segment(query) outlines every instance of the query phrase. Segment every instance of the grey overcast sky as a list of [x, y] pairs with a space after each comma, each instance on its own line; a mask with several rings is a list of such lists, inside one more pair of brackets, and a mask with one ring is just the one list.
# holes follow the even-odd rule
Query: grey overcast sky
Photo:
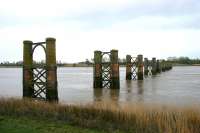
[[[0, 0], [0, 61], [15, 61], [22, 60], [23, 53], [23, 40], [32, 40], [33, 42], [44, 41], [46, 37], [56, 37], [57, 53], [57, 60], [61, 60], [65, 62], [75, 62], [93, 58], [93, 51], [96, 50], [108, 51], [111, 49], [118, 49], [120, 58], [124, 58], [126, 54], [130, 54], [134, 56], [138, 54], [142, 54], [146, 57], [150, 58], [154, 56], [160, 58], [166, 58], [170, 56], [188, 56], [192, 58], [200, 58], [200, 0]], [[34, 59], [39, 59], [44, 56], [41, 49], [38, 49], [34, 55]]]

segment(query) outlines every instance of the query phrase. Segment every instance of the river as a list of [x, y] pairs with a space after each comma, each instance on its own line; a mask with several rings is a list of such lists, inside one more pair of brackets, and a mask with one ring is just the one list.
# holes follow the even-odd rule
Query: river
[[[134, 103], [167, 104], [183, 105], [200, 104], [200, 67], [196, 66], [186, 66], [182, 67], [175, 67], [171, 70], [157, 75], [152, 77], [147, 77], [142, 81], [125, 81], [125, 68], [120, 68], [120, 90], [100, 89], [93, 89], [93, 68], [87, 67], [76, 67], [58, 68], [58, 85], [59, 101], [67, 103], [89, 103], [95, 101], [109, 101], [129, 103]], [[0, 68], [0, 97], [22, 97], [22, 68]]]

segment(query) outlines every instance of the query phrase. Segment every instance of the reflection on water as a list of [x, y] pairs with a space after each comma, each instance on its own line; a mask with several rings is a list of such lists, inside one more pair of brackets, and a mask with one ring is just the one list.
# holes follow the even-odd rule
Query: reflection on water
[[127, 91], [126, 94], [127, 94], [126, 97], [126, 101], [130, 101], [132, 96], [132, 81], [131, 80], [127, 80], [125, 85], [127, 86], [125, 87]]
[[94, 101], [98, 102], [101, 101], [103, 94], [103, 89], [97, 88], [99, 89], [93, 89], [94, 93], [93, 92], [94, 97]]
[[104, 88], [106, 89], [93, 89], [94, 95], [94, 101], [98, 102], [103, 100], [108, 101], [118, 101], [119, 99], [119, 91], [120, 93], [119, 89], [110, 89]]
[[141, 80], [137, 81], [137, 86], [139, 98], [138, 101], [141, 102], [144, 100], [143, 97], [144, 90], [143, 86], [143, 82], [144, 81]]
[[132, 81], [130, 80], [126, 80], [126, 87], [129, 93], [130, 91], [131, 93], [132, 83], [131, 85]]
[[[117, 104], [120, 102], [129, 103], [134, 103], [169, 104], [184, 105], [196, 103], [196, 104], [200, 103], [200, 67], [174, 67], [173, 70], [159, 74], [155, 76], [149, 77], [145, 77], [143, 81], [131, 80], [133, 81], [125, 81], [125, 68], [120, 68], [120, 90], [114, 89], [93, 89], [93, 68], [58, 68], [58, 85], [59, 99], [61, 102], [76, 103], [86, 103], [96, 101], [111, 101]], [[0, 68], [0, 96], [9, 97], [22, 97], [22, 68]]]
[[119, 99], [119, 89], [110, 89], [110, 94], [112, 101], [118, 101]]
[[144, 81], [142, 80], [138, 80], [140, 81], [137, 81], [138, 95], [142, 95], [144, 91], [143, 84]]

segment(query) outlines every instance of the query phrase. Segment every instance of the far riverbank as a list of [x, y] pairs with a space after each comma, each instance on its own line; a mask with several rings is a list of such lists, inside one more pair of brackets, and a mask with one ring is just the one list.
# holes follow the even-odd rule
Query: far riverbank
[[[58, 65], [58, 67], [93, 67], [93, 64], [89, 65], [83, 64], [67, 64], [65, 65]], [[7, 65], [0, 65], [0, 68], [21, 68], [24, 66], [17, 66], [11, 65], [13, 66]], [[200, 66], [200, 64], [173, 64], [173, 66]], [[127, 65], [120, 65], [120, 67], [124, 67]]]

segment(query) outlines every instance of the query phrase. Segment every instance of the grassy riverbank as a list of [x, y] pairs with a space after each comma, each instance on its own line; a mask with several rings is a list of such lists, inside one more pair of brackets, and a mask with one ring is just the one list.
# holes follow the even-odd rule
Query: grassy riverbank
[[[16, 117], [4, 116], [0, 116], [0, 132], [3, 133], [106, 133], [106, 131], [97, 130], [95, 129], [83, 128], [75, 126], [69, 125], [67, 123], [60, 121], [42, 120], [41, 118], [40, 120], [36, 118], [34, 119], [32, 119], [28, 117]], [[124, 132], [120, 132], [116, 131], [113, 133], [122, 133]]]
[[[32, 101], [27, 99], [26, 100], [8, 99], [0, 99], [0, 121], [3, 126], [0, 129], [6, 131], [7, 128], [10, 118], [10, 122], [14, 120], [14, 126], [19, 122], [22, 127], [27, 124], [31, 127], [37, 123], [35, 128], [40, 127], [45, 127], [41, 129], [46, 131], [44, 132], [49, 132], [49, 128], [44, 128], [49, 126], [48, 124], [52, 126], [53, 130], [62, 132], [69, 129], [73, 133], [84, 133], [82, 129], [83, 127], [86, 132], [109, 132], [120, 131], [134, 133], [165, 133], [181, 133], [185, 132], [190, 133], [199, 133], [200, 129], [200, 109], [193, 107], [188, 108], [162, 107], [149, 107], [141, 105], [137, 106], [119, 106], [121, 107], [112, 106], [112, 104], [100, 104], [79, 106], [69, 105], [63, 105], [41, 102]], [[55, 128], [59, 125], [59, 129]]]

